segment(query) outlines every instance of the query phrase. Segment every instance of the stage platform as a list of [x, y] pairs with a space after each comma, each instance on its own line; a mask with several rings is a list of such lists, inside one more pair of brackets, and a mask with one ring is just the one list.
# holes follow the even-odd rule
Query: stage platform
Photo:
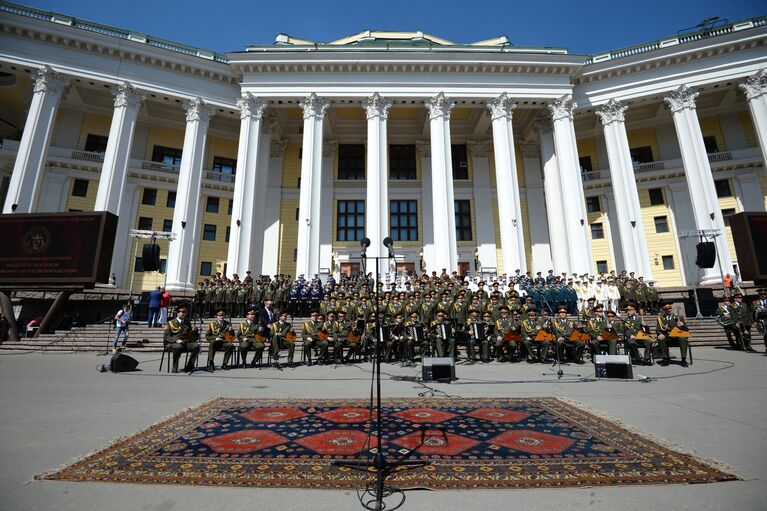
[[[142, 371], [116, 374], [97, 372], [97, 367], [109, 359], [90, 353], [0, 353], [0, 405], [4, 412], [0, 428], [0, 509], [115, 510], [275, 509], [348, 510], [361, 509], [352, 491], [251, 489], [38, 481], [35, 476], [55, 470], [122, 437], [152, 426], [162, 419], [215, 397], [328, 398], [364, 398], [370, 394], [370, 365], [285, 369], [244, 369], [184, 375], [160, 374], [158, 353], [135, 353]], [[709, 484], [543, 490], [409, 491], [404, 509], [594, 509], [755, 510], [767, 507], [767, 489], [761, 479], [767, 474], [767, 445], [763, 442], [767, 431], [767, 356], [763, 353], [745, 353], [709, 347], [697, 348], [693, 367], [635, 367], [635, 377], [642, 375], [659, 379], [649, 382], [593, 380], [592, 366], [566, 366], [565, 372], [580, 372], [584, 379], [540, 375], [549, 366], [520, 364], [458, 365], [456, 383], [431, 385], [438, 397], [512, 397], [557, 396], [576, 400], [599, 414], [617, 419], [632, 428], [731, 467], [744, 480]], [[389, 376], [415, 377], [421, 369], [384, 364], [383, 394], [389, 397], [416, 397], [431, 390], [412, 381], [394, 381]]]

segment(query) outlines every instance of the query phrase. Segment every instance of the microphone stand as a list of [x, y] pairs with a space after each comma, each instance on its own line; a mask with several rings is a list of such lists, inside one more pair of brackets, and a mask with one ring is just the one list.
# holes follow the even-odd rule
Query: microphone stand
[[[383, 355], [381, 347], [382, 339], [379, 296], [377, 288], [374, 284], [375, 314], [376, 319], [375, 342], [375, 356], [374, 373], [376, 381], [375, 404], [371, 406], [371, 417], [374, 405], [377, 414], [376, 427], [377, 446], [375, 456], [366, 460], [333, 460], [332, 465], [339, 467], [344, 467], [367, 473], [375, 471], [375, 485], [372, 489], [367, 483], [364, 494], [369, 494], [374, 500], [361, 501], [364, 508], [373, 511], [381, 511], [388, 508], [382, 500], [386, 497], [396, 494], [402, 494], [402, 490], [386, 484], [386, 479], [400, 467], [416, 468], [431, 464], [425, 461], [396, 459], [388, 461], [383, 451], [383, 418], [381, 392], [381, 359]], [[394, 258], [390, 242], [387, 246], [389, 251], [387, 256], [367, 256], [365, 252], [366, 246], [363, 241], [363, 250], [360, 257], [364, 274], [367, 259], [375, 259], [376, 264], [375, 283], [377, 284], [379, 277], [379, 261], [384, 260], [389, 261]], [[394, 510], [400, 507], [404, 502], [404, 494], [401, 500], [396, 506], [387, 509]]]

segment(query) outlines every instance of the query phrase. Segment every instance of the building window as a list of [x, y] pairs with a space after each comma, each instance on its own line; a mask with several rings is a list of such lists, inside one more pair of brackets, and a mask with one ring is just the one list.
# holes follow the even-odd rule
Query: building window
[[596, 268], [598, 273], [607, 273], [608, 269], [607, 262], [606, 260], [600, 260], [596, 261]]
[[168, 165], [180, 165], [182, 156], [182, 150], [180, 149], [173, 148], [155, 145], [153, 148], [152, 157], [152, 161], [164, 163]]
[[86, 140], [84, 150], [88, 152], [104, 153], [107, 147], [108, 137], [106, 136], [92, 134], [88, 134]]
[[717, 141], [715, 136], [703, 136], [703, 140], [706, 151], [708, 154], [717, 153], [719, 152]]
[[469, 180], [468, 169], [468, 162], [467, 145], [451, 145], [452, 168], [453, 172], [453, 180]]
[[218, 213], [219, 211], [219, 198], [217, 197], [209, 197], [211, 196], [207, 197], [206, 206], [206, 212], [213, 213]]
[[176, 197], [176, 192], [174, 191], [169, 191], [168, 194], [166, 202], [166, 207], [169, 208], [173, 208], [175, 207]]
[[163, 231], [166, 232], [172, 232], [173, 226], [173, 220], [171, 219], [165, 219], [163, 222]]
[[227, 242], [227, 244], [230, 240], [230, 231], [231, 227], [229, 226], [226, 227], [225, 236], [225, 242]]
[[675, 266], [674, 265], [674, 260], [673, 255], [663, 255], [662, 258], [663, 269], [666, 270], [673, 270]]
[[642, 164], [653, 162], [654, 160], [652, 152], [652, 148], [649, 146], [642, 146], [644, 147], [631, 148], [630, 153], [632, 161], [634, 166]]
[[210, 276], [212, 272], [212, 262], [204, 261], [201, 262], [200, 270], [200, 274], [203, 276]]
[[203, 240], [210, 241], [216, 241], [216, 224], [204, 224], [203, 236]]
[[360, 241], [364, 236], [365, 201], [361, 200], [339, 200], [337, 203], [337, 232], [336, 241]]
[[390, 230], [391, 236], [394, 241], [418, 241], [417, 200], [392, 200], [390, 203]]
[[717, 197], [731, 197], [732, 195], [730, 184], [728, 179], [722, 179], [718, 180], [715, 180], [715, 186]]
[[586, 199], [587, 211], [590, 213], [601, 212], [601, 207], [600, 200], [598, 196], [593, 197], [587, 197]]
[[593, 240], [599, 239], [603, 239], [604, 237], [604, 233], [603, 224], [601, 223], [594, 223], [590, 225], [591, 227], [591, 236]]
[[389, 178], [393, 180], [416, 180], [416, 150], [415, 145], [389, 145]]
[[663, 205], [665, 202], [662, 188], [654, 188], [648, 190], [649, 195], [650, 205]]
[[81, 179], [75, 179], [73, 185], [71, 195], [79, 197], [86, 197], [87, 195], [89, 184], [89, 180]]
[[654, 217], [654, 221], [656, 233], [665, 233], [669, 232], [668, 218], [664, 215], [665, 216], [658, 216]]
[[338, 180], [365, 180], [365, 175], [366, 158], [365, 151], [365, 146], [361, 144], [340, 144], [338, 147]]
[[134, 272], [139, 273], [145, 272], [144, 271], [143, 262], [143, 258], [141, 257], [136, 257], [134, 263]]
[[458, 241], [468, 241], [472, 240], [471, 213], [470, 200], [454, 200], [455, 217], [456, 239]]
[[228, 204], [227, 214], [230, 215], [232, 215], [233, 207], [233, 199], [229, 199]]
[[142, 204], [154, 206], [156, 203], [157, 194], [157, 190], [152, 188], [144, 188], [142, 196]]
[[237, 160], [229, 158], [214, 156], [213, 161], [213, 165], [212, 170], [218, 172], [225, 174], [234, 175], [236, 171]]
[[591, 158], [590, 156], [585, 156], [583, 157], [579, 157], [579, 162], [580, 168], [582, 173], [589, 172], [593, 171], [593, 167], [592, 163]]
[[724, 225], [726, 226], [730, 226], [730, 221], [729, 217], [735, 214], [736, 214], [736, 210], [733, 208], [728, 208], [726, 209], [722, 209], [721, 212], [723, 219]]
[[138, 222], [138, 229], [141, 230], [145, 230], [150, 231], [152, 230], [153, 220], [151, 217], [139, 217]]
[[160, 271], [158, 272], [164, 274], [166, 273], [167, 263], [167, 259], [160, 259], [160, 263], [158, 271]]

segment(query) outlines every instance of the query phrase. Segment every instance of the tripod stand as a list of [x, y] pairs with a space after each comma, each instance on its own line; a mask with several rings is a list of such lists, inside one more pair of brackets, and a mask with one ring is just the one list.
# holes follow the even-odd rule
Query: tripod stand
[[[558, 379], [560, 379], [564, 376], [581, 377], [581, 374], [569, 373], [564, 373], [561, 363], [561, 359], [559, 351], [559, 346], [555, 338], [554, 345], [555, 357], [555, 361], [553, 362], [549, 371], [542, 373], [544, 376], [556, 374]], [[555, 374], [553, 369], [556, 365], [557, 370]], [[566, 351], [565, 354], [566, 357]]]
[[[383, 416], [381, 396], [381, 360], [383, 356], [382, 344], [383, 340], [378, 291], [374, 290], [376, 322], [375, 337], [375, 359], [373, 375], [376, 381], [375, 404], [371, 403], [371, 422], [373, 416], [373, 406], [376, 410], [376, 452], [372, 459], [362, 460], [335, 460], [332, 464], [339, 467], [345, 467], [367, 473], [375, 471], [375, 482], [372, 488], [370, 484], [366, 485], [364, 494], [370, 495], [371, 499], [364, 501], [360, 498], [363, 508], [374, 511], [381, 511], [387, 508], [383, 498], [396, 494], [402, 494], [402, 490], [398, 489], [386, 484], [386, 480], [393, 472], [401, 467], [415, 468], [427, 465], [430, 463], [413, 460], [387, 460], [383, 450]], [[371, 256], [376, 262], [376, 283], [379, 277], [379, 261], [384, 260], [388, 261], [394, 258], [391, 237], [383, 239], [383, 244], [388, 250], [388, 256]], [[360, 257], [363, 269], [363, 274], [367, 274], [365, 267], [367, 259], [366, 250], [370, 243], [369, 238], [364, 238], [361, 242], [362, 251]], [[393, 510], [400, 507], [404, 502], [404, 495], [401, 501], [395, 506], [387, 509]]]

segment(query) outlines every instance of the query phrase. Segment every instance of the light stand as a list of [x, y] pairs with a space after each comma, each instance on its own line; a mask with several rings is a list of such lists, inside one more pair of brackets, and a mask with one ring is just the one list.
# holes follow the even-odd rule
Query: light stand
[[[384, 498], [398, 493], [402, 494], [402, 490], [386, 485], [386, 479], [396, 470], [400, 467], [409, 467], [414, 468], [429, 465], [429, 462], [410, 460], [400, 460], [388, 461], [383, 451], [383, 419], [381, 393], [381, 359], [383, 355], [381, 345], [383, 341], [379, 297], [377, 290], [377, 285], [379, 278], [379, 261], [384, 260], [389, 261], [394, 258], [392, 238], [387, 237], [382, 241], [388, 252], [386, 256], [366, 256], [366, 250], [370, 243], [369, 238], [362, 238], [361, 243], [361, 265], [365, 275], [367, 259], [375, 259], [376, 269], [374, 284], [375, 316], [376, 320], [375, 339], [375, 360], [373, 373], [376, 380], [375, 405], [371, 405], [371, 421], [373, 416], [372, 406], [375, 406], [377, 415], [376, 422], [376, 436], [377, 440], [376, 453], [372, 459], [364, 460], [336, 460], [331, 463], [335, 466], [344, 467], [367, 473], [374, 471], [376, 475], [374, 489], [367, 485], [364, 493], [370, 495], [374, 500], [361, 501], [364, 508], [373, 511], [381, 511], [387, 508], [383, 500]], [[400, 502], [389, 510], [398, 509], [404, 502], [404, 495]]]

